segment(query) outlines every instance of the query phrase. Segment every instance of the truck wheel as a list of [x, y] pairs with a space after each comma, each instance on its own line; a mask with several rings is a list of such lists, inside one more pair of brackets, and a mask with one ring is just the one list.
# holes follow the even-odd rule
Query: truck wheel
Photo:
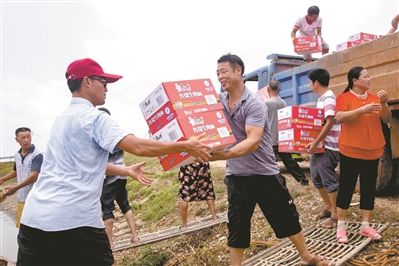
[[378, 197], [379, 196], [385, 196], [389, 195], [390, 186], [392, 175], [392, 160], [390, 152], [390, 151], [385, 145], [383, 155], [380, 160], [378, 170], [377, 183], [376, 188]]

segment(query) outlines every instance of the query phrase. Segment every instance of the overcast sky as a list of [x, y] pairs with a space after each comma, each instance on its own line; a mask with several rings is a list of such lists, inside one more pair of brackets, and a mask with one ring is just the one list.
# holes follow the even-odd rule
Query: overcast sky
[[90, 57], [100, 63], [106, 72], [124, 75], [123, 79], [110, 85], [105, 106], [111, 110], [113, 116], [124, 129], [142, 137], [146, 134], [148, 128], [138, 106], [139, 102], [163, 81], [210, 78], [215, 87], [219, 87], [216, 75], [216, 60], [222, 55], [229, 52], [239, 55], [244, 61], [247, 72], [268, 64], [266, 56], [273, 53], [293, 54], [290, 32], [297, 18], [306, 14], [307, 8], [312, 5], [318, 5], [321, 10], [320, 16], [323, 20], [323, 36], [330, 46], [330, 52], [334, 51], [337, 44], [343, 42], [351, 35], [360, 32], [386, 34], [390, 27], [390, 21], [399, 11], [399, 0], [328, 1], [286, 0], [273, 1], [257, 0], [211, 0], [193, 1], [189, 0], [105, 1], [12, 1], [0, 0], [1, 34], [1, 82], [1, 137], [0, 156], [13, 155], [19, 146], [14, 139], [14, 132], [17, 127], [24, 126], [30, 127], [33, 132], [33, 142], [40, 150], [45, 150], [48, 134], [55, 116], [69, 104], [71, 96], [66, 84], [64, 73], [69, 63], [76, 59]]

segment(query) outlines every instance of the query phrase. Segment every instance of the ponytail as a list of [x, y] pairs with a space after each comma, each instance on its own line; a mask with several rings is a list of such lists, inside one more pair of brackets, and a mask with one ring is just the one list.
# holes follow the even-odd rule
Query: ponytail
[[348, 84], [343, 93], [347, 92], [351, 89], [353, 88], [353, 79], [358, 79], [360, 76], [362, 70], [363, 72], [364, 68], [359, 66], [356, 66], [349, 70], [349, 71], [347, 75], [348, 83]]

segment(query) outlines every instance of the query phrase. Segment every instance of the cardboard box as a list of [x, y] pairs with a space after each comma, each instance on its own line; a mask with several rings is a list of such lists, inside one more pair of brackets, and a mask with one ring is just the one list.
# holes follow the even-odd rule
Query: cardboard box
[[302, 37], [298, 37], [294, 39], [294, 51], [298, 54], [317, 53], [322, 52], [322, 44], [321, 40], [319, 36], [306, 36]]
[[[362, 32], [349, 36], [349, 41], [352, 42], [357, 41], [361, 41], [366, 42], [374, 40], [378, 38], [378, 36], [374, 34], [364, 33], [365, 32]], [[359, 42], [358, 44], [360, 44]]]
[[319, 119], [310, 120], [308, 119], [303, 119], [293, 118], [295, 119], [290, 118], [286, 118], [284, 119], [278, 120], [278, 130], [292, 129], [290, 128], [296, 129], [317, 130], [321, 130], [323, 126], [322, 123], [323, 120]]
[[[306, 152], [305, 146], [316, 139], [320, 132], [321, 131], [315, 130], [293, 129], [287, 129], [285, 130], [279, 131], [278, 142], [278, 148], [279, 152], [287, 152], [291, 153], [296, 152]], [[317, 146], [315, 153], [324, 152], [323, 144], [320, 142]]]
[[197, 107], [208, 106], [208, 110], [212, 110], [212, 106], [215, 106], [215, 110], [221, 107], [216, 104], [220, 103], [219, 96], [213, 86], [210, 79], [199, 79], [197, 80], [187, 80], [181, 81], [163, 82], [142, 101], [139, 106], [146, 120], [147, 120], [160, 108], [168, 102], [171, 102], [171, 107], [175, 110], [191, 107]]
[[200, 106], [196, 106], [188, 107], [180, 109], [175, 109], [169, 100], [166, 104], [161, 107], [150, 116], [146, 120], [147, 123], [152, 134], [156, 133], [159, 130], [178, 117], [196, 114], [206, 112], [219, 110], [223, 110], [224, 106], [220, 103], [210, 105]]
[[320, 130], [322, 126], [324, 119], [324, 109], [306, 107], [298, 106], [287, 106], [287, 107], [279, 109], [277, 114], [278, 118], [278, 129], [281, 130], [293, 128], [301, 129], [305, 129]]
[[337, 52], [340, 51], [350, 48], [355, 46], [353, 42], [349, 41], [341, 43], [336, 46], [336, 50]]
[[[192, 115], [180, 116], [175, 119], [152, 135], [154, 139], [162, 141], [173, 142], [185, 140], [192, 136], [207, 133], [202, 142], [212, 148], [221, 148], [235, 143], [236, 141], [229, 124], [224, 115], [223, 110], [217, 110], [203, 113], [193, 113]], [[178, 166], [190, 163], [194, 160], [186, 153], [181, 153], [179, 154], [173, 154], [160, 157], [161, 165], [165, 171]]]

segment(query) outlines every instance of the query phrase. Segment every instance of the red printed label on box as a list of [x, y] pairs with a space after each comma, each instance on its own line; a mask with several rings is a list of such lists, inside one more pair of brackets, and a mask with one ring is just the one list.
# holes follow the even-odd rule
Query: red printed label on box
[[[157, 132], [153, 136], [154, 139], [171, 142], [174, 142], [187, 139], [191, 136], [198, 135], [206, 132], [206, 136], [200, 141], [212, 148], [221, 148], [232, 144], [236, 142], [236, 140], [226, 119], [222, 110], [217, 111], [214, 111], [202, 113], [197, 113], [185, 116], [179, 116]], [[168, 155], [160, 157], [161, 163], [165, 170], [169, 170], [164, 167], [167, 161], [171, 165], [172, 165], [171, 161], [179, 163], [173, 166], [173, 167], [181, 165], [180, 162], [185, 160], [188, 155], [182, 154], [178, 155]]]
[[182, 81], [164, 82], [158, 87], [140, 103], [140, 108], [146, 120], [154, 114], [157, 110], [168, 102], [170, 102], [175, 110], [182, 109], [188, 107], [198, 107], [206, 105], [213, 105], [219, 103], [220, 101], [219, 97], [210, 80], [211, 79], [199, 79], [197, 80], [188, 80]]
[[322, 44], [321, 40], [319, 36], [305, 36], [303, 37], [298, 37], [294, 39], [294, 50], [297, 54], [314, 53], [318, 53], [322, 51]]
[[[302, 152], [306, 151], [305, 146], [316, 139], [320, 132], [315, 130], [293, 129], [287, 129], [285, 130], [279, 131], [278, 141], [279, 147], [279, 151], [286, 152], [291, 152], [293, 151]], [[324, 151], [324, 149], [321, 142], [316, 146], [316, 152], [320, 152]]]
[[359, 33], [349, 36], [349, 41], [366, 41], [366, 42], [374, 40], [378, 38], [378, 36], [374, 34], [372, 34], [360, 32], [361, 33]]
[[155, 133], [169, 123], [174, 119], [180, 116], [184, 116], [219, 110], [223, 110], [223, 104], [219, 103], [211, 105], [199, 106], [188, 107], [181, 109], [174, 110], [171, 102], [167, 102], [165, 105], [160, 108], [154, 113], [146, 120], [149, 127], [151, 133]]
[[[278, 150], [279, 152], [290, 153], [300, 153], [307, 152], [306, 145], [302, 144], [299, 144], [293, 141], [286, 141], [282, 142], [279, 142], [278, 145]], [[316, 147], [314, 153], [321, 153], [325, 151], [325, 149], [321, 147]]]
[[336, 51], [340, 51], [350, 48], [354, 46], [354, 43], [350, 41], [348, 41], [337, 45], [336, 50]]
[[298, 129], [317, 130], [321, 130], [322, 128], [322, 120], [320, 119], [316, 119], [312, 120], [306, 119], [287, 118], [279, 120], [278, 121], [278, 130], [282, 130], [294, 128], [292, 129]]
[[308, 120], [312, 120], [312, 124], [317, 125], [321, 125], [324, 120], [324, 109], [306, 107], [298, 106], [287, 106], [287, 107], [279, 109], [278, 112], [278, 120], [288, 119], [287, 118], [291, 119], [291, 123], [299, 123], [302, 121]]

